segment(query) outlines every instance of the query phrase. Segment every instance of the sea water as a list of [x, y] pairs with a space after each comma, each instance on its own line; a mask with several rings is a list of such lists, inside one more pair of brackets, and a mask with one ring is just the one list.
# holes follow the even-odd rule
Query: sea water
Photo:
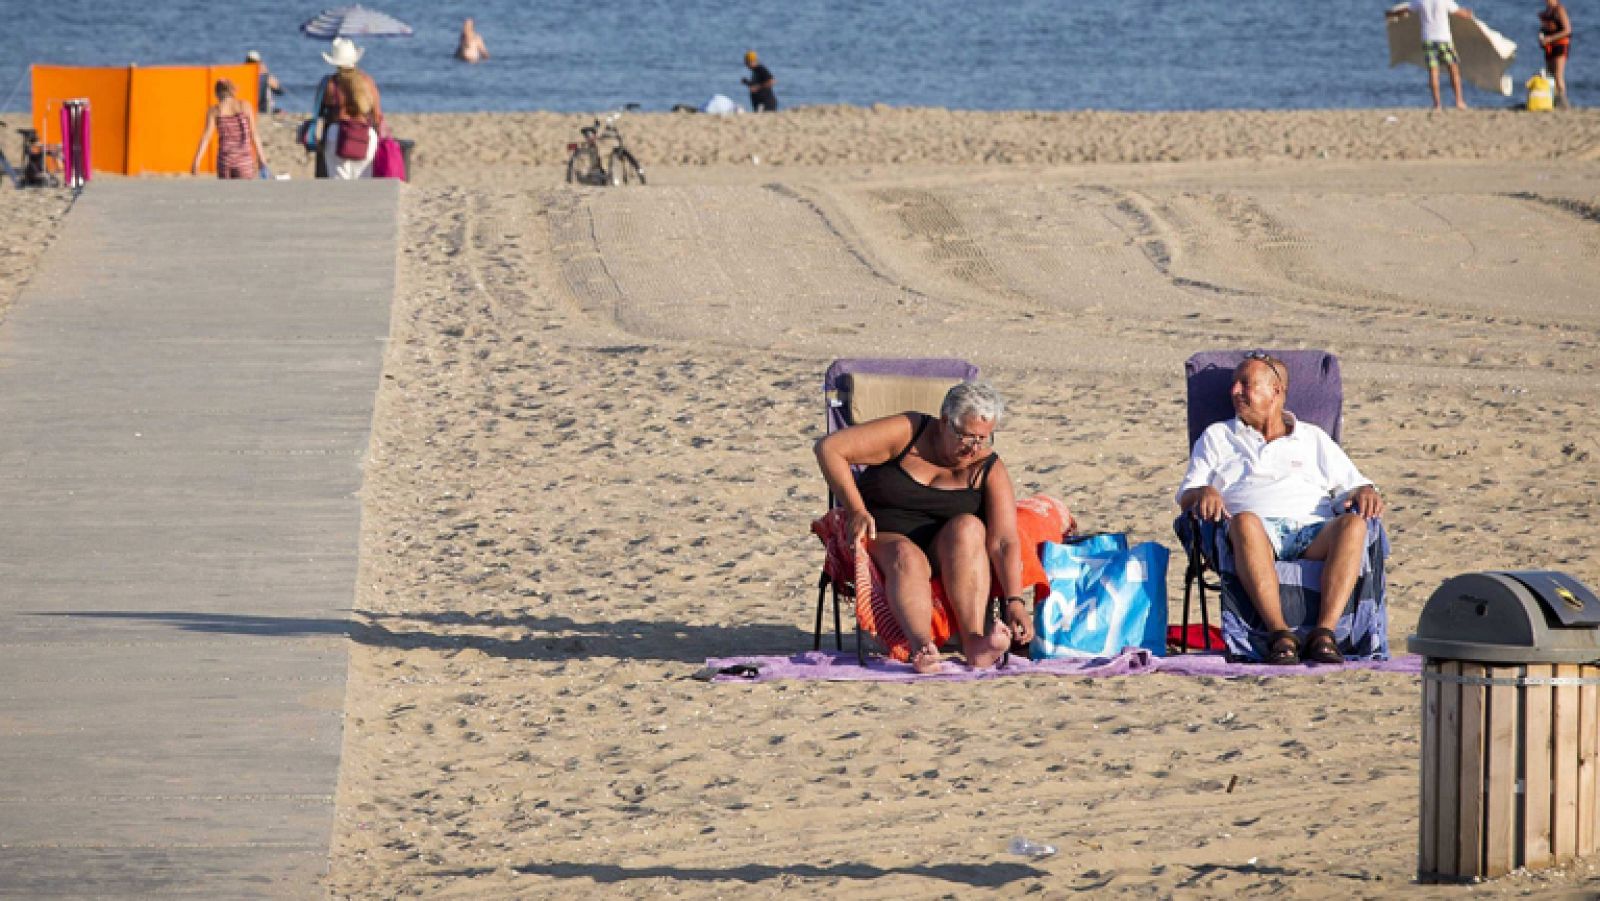
[[[781, 105], [874, 104], [972, 109], [1125, 110], [1284, 109], [1419, 106], [1427, 102], [1425, 74], [1415, 66], [1389, 69], [1381, 0], [1135, 0], [1123, 3], [1089, 3], [1078, 0], [852, 0], [780, 0], [734, 4], [695, 0], [625, 0], [618, 2], [491, 0], [446, 5], [428, 0], [365, 0], [413, 26], [415, 37], [359, 39], [387, 110], [417, 112], [521, 110], [596, 111], [636, 103], [648, 111], [701, 105], [718, 92], [745, 103], [743, 52], [754, 47], [775, 75]], [[298, 25], [337, 0], [307, 0], [303, 7], [277, 0], [53, 0], [49, 3], [0, 0], [0, 110], [27, 109], [31, 101], [26, 73], [30, 63], [77, 65], [185, 65], [241, 61], [247, 50], [258, 50], [290, 93], [280, 102], [295, 110], [308, 107], [315, 83], [328, 69], [319, 54], [327, 44], [301, 36]], [[1486, 0], [1468, 3], [1480, 17], [1520, 45], [1512, 80], [1519, 86], [1543, 64], [1535, 36], [1540, 0]], [[1591, 94], [1585, 28], [1600, 17], [1600, 0], [1568, 0], [1577, 33], [1569, 84], [1577, 103]], [[474, 67], [451, 58], [462, 20], [473, 15], [492, 58]], [[1493, 108], [1512, 101], [1468, 87], [1468, 101]]]

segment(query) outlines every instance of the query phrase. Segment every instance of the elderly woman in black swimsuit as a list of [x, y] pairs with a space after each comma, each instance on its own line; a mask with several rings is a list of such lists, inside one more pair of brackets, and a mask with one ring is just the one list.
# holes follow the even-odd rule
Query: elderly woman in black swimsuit
[[[869, 554], [885, 576], [887, 597], [913, 650], [912, 663], [919, 673], [938, 670], [940, 659], [931, 632], [932, 605], [931, 576], [940, 576], [955, 619], [965, 659], [978, 669], [996, 664], [1013, 640], [1032, 640], [1032, 614], [1023, 596], [1021, 548], [1017, 533], [1014, 491], [1006, 466], [992, 450], [993, 434], [1004, 412], [1004, 401], [989, 384], [962, 382], [946, 393], [938, 419], [915, 411], [894, 415], [837, 431], [816, 443], [815, 452], [826, 480], [847, 513], [850, 540], [864, 539]], [[988, 604], [992, 576], [998, 580], [1004, 613], [991, 627]], [[851, 465], [866, 466], [858, 478], [852, 478]]]

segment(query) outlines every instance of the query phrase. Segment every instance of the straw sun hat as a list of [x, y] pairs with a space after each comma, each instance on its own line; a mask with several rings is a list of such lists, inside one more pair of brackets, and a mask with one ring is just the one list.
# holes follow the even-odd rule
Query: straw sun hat
[[333, 40], [331, 46], [331, 53], [322, 53], [323, 58], [328, 64], [337, 68], [354, 68], [365, 52], [348, 39], [340, 37]]

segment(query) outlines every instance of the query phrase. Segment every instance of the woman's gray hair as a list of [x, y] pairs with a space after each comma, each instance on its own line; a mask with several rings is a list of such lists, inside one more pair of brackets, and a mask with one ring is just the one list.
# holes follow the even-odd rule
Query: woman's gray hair
[[963, 382], [955, 385], [948, 391], [941, 405], [941, 416], [949, 422], [960, 425], [975, 417], [989, 422], [998, 429], [1005, 410], [1005, 402], [995, 388], [987, 382]]

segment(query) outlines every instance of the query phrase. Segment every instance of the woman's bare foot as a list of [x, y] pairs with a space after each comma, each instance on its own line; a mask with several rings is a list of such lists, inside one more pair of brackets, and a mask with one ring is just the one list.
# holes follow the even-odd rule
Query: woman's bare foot
[[1000, 621], [994, 620], [987, 636], [964, 650], [969, 666], [979, 669], [994, 666], [1010, 648], [1012, 637], [1011, 629]]
[[938, 672], [942, 665], [941, 655], [937, 647], [930, 643], [913, 652], [910, 662], [914, 670], [919, 674], [928, 674]]

